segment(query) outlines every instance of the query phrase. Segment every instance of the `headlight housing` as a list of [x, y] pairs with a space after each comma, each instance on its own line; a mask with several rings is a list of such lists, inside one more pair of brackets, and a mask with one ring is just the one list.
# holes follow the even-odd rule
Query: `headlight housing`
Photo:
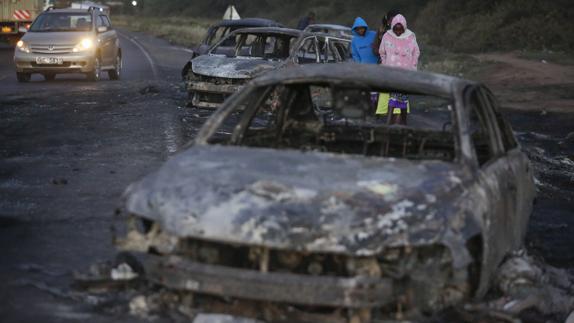
[[84, 39], [74, 47], [73, 52], [77, 52], [86, 51], [91, 49], [94, 47], [94, 43], [92, 39], [87, 38], [85, 39]]
[[29, 53], [30, 53], [30, 49], [29, 47], [24, 41], [20, 40], [19, 40], [16, 45], [17, 49], [22, 52]]

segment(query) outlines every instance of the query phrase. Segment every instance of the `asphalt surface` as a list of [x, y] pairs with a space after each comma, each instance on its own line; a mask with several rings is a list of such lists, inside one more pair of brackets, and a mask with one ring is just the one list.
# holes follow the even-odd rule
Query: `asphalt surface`
[[[45, 82], [41, 76], [34, 76], [30, 84], [17, 83], [12, 62], [12, 48], [0, 47], [0, 247], [0, 322], [63, 322], [83, 320], [93, 322], [132, 322], [139, 321], [127, 314], [127, 309], [103, 305], [101, 300], [74, 292], [70, 287], [73, 272], [84, 270], [94, 263], [112, 259], [115, 253], [111, 243], [110, 227], [115, 210], [121, 202], [121, 194], [127, 185], [156, 168], [191, 139], [210, 112], [185, 108], [186, 95], [179, 80], [179, 71], [189, 57], [188, 51], [151, 37], [123, 32], [120, 39], [124, 55], [124, 73], [120, 81], [87, 82], [83, 75], [59, 75], [55, 82]], [[556, 266], [574, 268], [574, 134], [574, 114], [546, 114], [505, 111], [535, 165], [540, 195], [531, 223], [527, 241], [530, 250]]]
[[2, 252], [0, 263], [0, 322], [58, 322], [89, 319], [94, 322], [127, 322], [134, 318], [97, 311], [83, 298], [74, 294], [70, 288], [72, 272], [85, 270], [90, 264], [114, 258], [114, 251], [111, 244], [110, 222], [126, 186], [157, 167], [191, 138], [194, 132], [203, 121], [202, 112], [183, 108], [186, 97], [179, 81], [180, 69], [191, 56], [183, 49], [171, 46], [165, 41], [140, 35], [122, 33], [120, 40], [124, 56], [124, 73], [120, 81], [87, 82], [83, 75], [58, 75], [55, 82], [45, 82], [41, 75], [35, 75], [30, 83], [17, 83], [12, 62], [13, 48], [0, 47], [0, 244]]

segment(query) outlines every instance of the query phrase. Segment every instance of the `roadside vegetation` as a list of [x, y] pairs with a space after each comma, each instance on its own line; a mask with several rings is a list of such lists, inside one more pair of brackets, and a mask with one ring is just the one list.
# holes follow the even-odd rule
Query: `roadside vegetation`
[[171, 43], [187, 47], [192, 47], [200, 42], [207, 32], [208, 27], [217, 20], [202, 19], [193, 17], [171, 16], [166, 17], [156, 16], [155, 17], [147, 16], [116, 15], [111, 18], [115, 26], [127, 29], [131, 31], [141, 32], [165, 39]]
[[385, 13], [392, 8], [398, 8], [403, 12], [421, 42], [456, 52], [480, 52], [518, 50], [533, 50], [574, 51], [574, 1], [570, 0], [428, 0], [363, 0], [359, 1], [339, 0], [233, 0], [173, 0], [169, 1], [155, 0], [146, 0], [146, 5], [140, 15], [152, 17], [174, 16], [179, 17], [199, 17], [210, 19], [220, 19], [229, 3], [234, 3], [242, 17], [262, 16], [279, 21], [289, 26], [295, 26], [300, 18], [310, 11], [315, 11], [319, 22], [329, 22], [350, 25], [356, 16], [363, 16], [372, 27], [376, 27]]

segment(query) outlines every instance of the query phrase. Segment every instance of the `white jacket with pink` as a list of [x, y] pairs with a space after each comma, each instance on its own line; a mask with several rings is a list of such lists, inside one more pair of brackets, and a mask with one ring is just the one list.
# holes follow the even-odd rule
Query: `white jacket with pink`
[[[411, 70], [416, 70], [420, 53], [415, 34], [411, 30], [407, 29], [407, 23], [405, 17], [399, 14], [393, 18], [391, 25], [391, 29], [386, 32], [383, 36], [379, 50], [382, 65], [403, 68]], [[406, 31], [398, 37], [392, 30], [395, 25], [400, 23]]]

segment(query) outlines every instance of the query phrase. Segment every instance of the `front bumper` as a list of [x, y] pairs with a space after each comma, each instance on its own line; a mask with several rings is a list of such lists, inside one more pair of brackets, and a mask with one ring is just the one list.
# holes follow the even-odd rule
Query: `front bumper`
[[[93, 71], [95, 63], [95, 52], [92, 51], [80, 53], [54, 54], [28, 53], [22, 52], [16, 49], [14, 57], [17, 72], [22, 73], [85, 73]], [[50, 65], [36, 64], [36, 57], [48, 57], [63, 58], [63, 64], [59, 65]]]
[[343, 277], [314, 276], [286, 273], [267, 273], [251, 270], [204, 264], [184, 259], [177, 256], [167, 256], [163, 257], [146, 254], [142, 254], [146, 274], [149, 279], [168, 288], [224, 297], [232, 297], [259, 301], [287, 303], [291, 304], [321, 306], [353, 308], [368, 308], [384, 306], [393, 302], [393, 283], [391, 279], [359, 276], [347, 278]]
[[192, 105], [197, 107], [206, 108], [218, 108], [224, 101], [228, 97], [241, 89], [244, 85], [234, 84], [217, 84], [206, 82], [197, 81], [188, 83], [188, 92], [190, 93], [192, 100]]

